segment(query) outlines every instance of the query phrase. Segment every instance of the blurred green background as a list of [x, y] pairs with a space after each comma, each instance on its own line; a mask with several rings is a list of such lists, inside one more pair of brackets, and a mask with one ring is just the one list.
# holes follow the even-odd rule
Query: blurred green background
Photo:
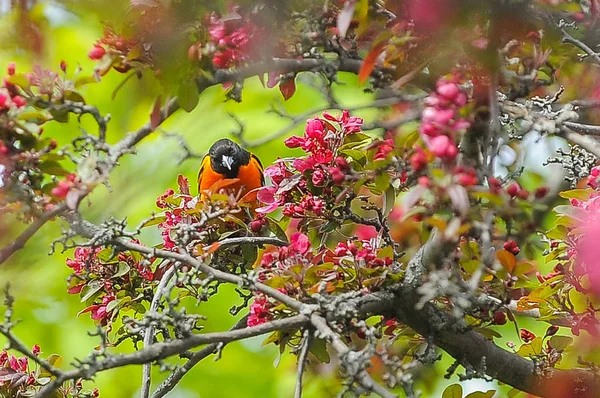
[[[98, 339], [87, 335], [96, 328], [88, 314], [75, 317], [83, 307], [77, 295], [67, 295], [66, 279], [70, 272], [64, 262], [71, 252], [48, 255], [51, 241], [60, 235], [61, 222], [46, 226], [19, 252], [0, 268], [0, 286], [10, 282], [16, 300], [15, 316], [23, 321], [14, 330], [27, 345], [39, 344], [44, 354], [59, 353], [65, 360], [63, 367], [69, 366], [73, 359], [87, 356], [98, 343]], [[118, 17], [128, 2], [51, 2], [37, 3], [28, 15], [38, 25], [42, 51], [36, 55], [19, 44], [18, 14], [6, 8], [8, 2], [0, 3], [0, 69], [12, 60], [16, 62], [18, 72], [27, 72], [35, 64], [58, 71], [59, 62], [66, 61], [70, 75], [78, 64], [86, 75], [92, 73], [95, 64], [87, 58], [87, 52], [102, 34], [102, 20]], [[238, 126], [228, 113], [233, 113], [245, 126], [245, 137], [250, 140], [267, 136], [288, 125], [289, 121], [267, 111], [272, 104], [282, 106], [292, 114], [299, 114], [325, 105], [326, 101], [315, 84], [315, 76], [302, 75], [295, 95], [284, 103], [278, 89], [264, 89], [256, 78], [248, 81], [243, 91], [243, 103], [226, 101], [222, 87], [213, 87], [202, 94], [197, 108], [191, 113], [179, 112], [161, 127], [165, 132], [180, 134], [193, 153], [200, 155], [218, 138], [230, 136]], [[86, 218], [98, 222], [109, 217], [127, 218], [131, 228], [155, 210], [155, 198], [176, 184], [176, 176], [181, 173], [194, 182], [200, 160], [192, 158], [179, 164], [184, 152], [178, 141], [158, 131], [143, 141], [135, 155], [126, 156], [111, 176], [109, 189], [100, 186], [81, 207]], [[228, 345], [218, 363], [208, 359], [196, 366], [168, 397], [292, 397], [294, 388], [296, 367], [295, 355], [285, 354], [275, 369], [278, 352], [275, 346], [261, 347], [262, 337]], [[108, 133], [109, 142], [113, 142], [147, 122], [153, 102], [161, 88], [151, 79], [130, 79], [112, 100], [110, 95], [126, 76], [112, 71], [101, 82], [84, 88], [83, 94], [87, 102], [98, 107], [102, 113], [112, 115]], [[102, 397], [135, 397], [139, 390], [142, 367], [131, 366], [101, 373], [90, 386], [98, 387]], [[223, 290], [219, 296], [193, 310], [207, 316], [206, 331], [226, 330], [236, 321], [227, 310], [239, 301], [231, 291]], [[305, 377], [305, 397], [334, 397], [341, 389], [334, 379], [335, 369], [331, 366], [323, 366]], [[348, 106], [369, 102], [373, 95], [365, 94], [353, 75], [341, 75], [342, 85], [334, 85], [334, 94], [341, 103]], [[55, 138], [60, 145], [66, 145], [84, 129], [95, 133], [95, 123], [84, 118], [81, 125], [74, 119], [67, 125], [52, 123], [46, 126], [44, 134]], [[294, 154], [285, 148], [281, 139], [254, 149], [266, 166], [278, 157]], [[425, 396], [439, 396], [449, 381], [439, 377], [430, 377], [431, 382], [420, 384]], [[479, 389], [486, 390], [495, 385], [474, 379], [464, 384], [465, 393]], [[148, 231], [143, 237], [145, 244], [155, 244], [161, 240], [158, 231]], [[452, 361], [447, 357], [435, 367], [440, 377]], [[505, 340], [517, 340], [512, 326], [506, 326]], [[376, 115], [375, 109], [357, 113], [369, 120]], [[167, 376], [155, 370], [154, 386]], [[131, 344], [125, 343], [115, 351], [132, 351]], [[10, 234], [16, 234], [21, 226], [16, 226]], [[6, 242], [11, 236], [3, 236], [0, 241]], [[302, 125], [294, 131], [301, 133]]]

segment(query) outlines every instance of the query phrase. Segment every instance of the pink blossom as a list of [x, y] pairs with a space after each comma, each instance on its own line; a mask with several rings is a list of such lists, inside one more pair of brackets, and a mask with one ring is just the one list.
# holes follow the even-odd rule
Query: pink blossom
[[310, 242], [307, 236], [300, 232], [296, 232], [290, 236], [290, 245], [293, 250], [298, 253], [303, 255], [307, 252], [310, 247]]
[[267, 186], [258, 190], [257, 195], [257, 199], [263, 204], [267, 205], [256, 209], [256, 212], [264, 214], [273, 212], [276, 209], [281, 205], [281, 201], [276, 198], [277, 187], [273, 186]]

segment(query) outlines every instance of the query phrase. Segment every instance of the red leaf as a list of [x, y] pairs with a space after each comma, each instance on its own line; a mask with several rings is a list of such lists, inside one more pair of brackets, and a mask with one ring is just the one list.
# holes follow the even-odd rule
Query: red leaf
[[287, 100], [292, 97], [296, 90], [296, 86], [294, 77], [289, 79], [281, 82], [279, 86], [279, 88], [284, 98], [284, 100]]
[[345, 2], [344, 7], [338, 15], [337, 20], [337, 29], [338, 27], [340, 37], [344, 38], [351, 23], [354, 13], [357, 0], [349, 0]]
[[208, 191], [212, 193], [214, 193], [218, 192], [222, 189], [237, 183], [241, 180], [238, 178], [234, 178], [232, 179], [222, 179], [217, 181], [210, 187]]
[[184, 176], [179, 174], [178, 179], [178, 184], [180, 193], [184, 195], [190, 195], [190, 191], [188, 179]]
[[160, 125], [162, 117], [161, 106], [161, 96], [159, 95], [156, 99], [151, 112], [150, 117], [150, 121], [151, 129], [154, 130]]
[[220, 248], [221, 245], [220, 242], [216, 242], [208, 246], [204, 251], [205, 254], [211, 254], [213, 253]]
[[67, 292], [70, 294], [76, 294], [80, 293], [83, 287], [84, 285], [85, 287], [85, 283], [81, 283], [81, 284], [76, 285], [70, 288], [69, 288]]
[[380, 43], [373, 47], [370, 51], [365, 58], [361, 66], [358, 77], [360, 84], [364, 83], [371, 74], [375, 66], [375, 63], [378, 57], [382, 52], [385, 46], [385, 43]]

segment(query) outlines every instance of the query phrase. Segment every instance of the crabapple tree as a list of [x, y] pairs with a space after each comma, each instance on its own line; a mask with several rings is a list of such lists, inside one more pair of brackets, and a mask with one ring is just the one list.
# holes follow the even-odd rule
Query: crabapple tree
[[[552, 397], [594, 397], [600, 388], [597, 359], [599, 330], [600, 248], [599, 134], [600, 71], [599, 1], [522, 0], [325, 0], [212, 2], [132, 0], [125, 19], [107, 22], [103, 36], [90, 43], [88, 56], [96, 65], [92, 72], [63, 62], [54, 70], [7, 65], [0, 91], [0, 214], [25, 225], [0, 225], [11, 237], [0, 251], [0, 267], [11, 266], [9, 258], [50, 221], [64, 225], [51, 248], [69, 252], [65, 266], [72, 270], [64, 294], [78, 295], [100, 342], [96, 351], [68, 367], [58, 354], [42, 354], [39, 346], [27, 347], [14, 332], [13, 297], [7, 288], [5, 317], [0, 329], [9, 344], [0, 354], [0, 396], [94, 397], [100, 394], [92, 382], [96, 374], [129, 365], [141, 365], [141, 396], [159, 398], [169, 393], [195, 364], [213, 355], [223, 356], [225, 343], [262, 335], [284, 355], [297, 355], [296, 397], [302, 396], [304, 373], [321, 371], [319, 363], [331, 363], [340, 371], [334, 377], [343, 396], [419, 397], [425, 378], [443, 377], [457, 381], [445, 389], [443, 397], [463, 397], [460, 381], [475, 378], [498, 381], [501, 389], [470, 393], [469, 398], [523, 394]], [[294, 97], [297, 86], [312, 83], [316, 77], [328, 105], [293, 115], [273, 108], [290, 126], [253, 140], [246, 137], [243, 123], [230, 135], [248, 149], [281, 140], [295, 155], [265, 165], [266, 185], [256, 192], [259, 203], [248, 203], [228, 188], [236, 180], [224, 179], [200, 196], [186, 175], [173, 176], [173, 186], [147, 206], [148, 218], [138, 226], [111, 217], [98, 224], [86, 220], [79, 207], [92, 191], [105, 189], [112, 171], [168, 119], [195, 108], [206, 89], [219, 85], [231, 100], [244, 102], [244, 82], [257, 77], [265, 90], [279, 89], [283, 101]], [[159, 83], [162, 94], [155, 101], [145, 125], [115, 140], [110, 118], [84, 99], [87, 86], [102, 84], [107, 73]], [[189, 309], [190, 303], [210, 302], [232, 283], [240, 296], [229, 311], [240, 319], [227, 331], [208, 333], [201, 330], [211, 319]], [[341, 73], [357, 75], [358, 90], [373, 93], [371, 102], [343, 107], [333, 92]], [[68, 143], [43, 133], [44, 126], [86, 117], [97, 126]], [[562, 140], [562, 147], [543, 159], [538, 148], [552, 136]], [[553, 167], [554, 178], [534, 173], [526, 156]], [[443, 375], [433, 370], [442, 353], [454, 359]], [[132, 341], [137, 351], [117, 355], [113, 347]], [[160, 231], [161, 242], [143, 241], [142, 230]], [[533, 331], [519, 326], [524, 318], [535, 318], [540, 326]], [[169, 372], [151, 384], [152, 365]], [[370, 109], [375, 116], [363, 121], [355, 112]], [[163, 366], [166, 358], [177, 358], [177, 366]], [[301, 135], [289, 135], [295, 126], [303, 126]]]

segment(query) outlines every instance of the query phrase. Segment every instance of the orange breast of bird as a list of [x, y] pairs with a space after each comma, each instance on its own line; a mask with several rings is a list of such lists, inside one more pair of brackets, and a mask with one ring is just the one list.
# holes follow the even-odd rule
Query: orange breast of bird
[[[221, 188], [228, 191], [232, 191], [239, 195], [240, 201], [250, 203], [253, 209], [257, 207], [257, 189], [264, 185], [263, 167], [255, 155], [252, 155], [248, 164], [240, 166], [237, 176], [233, 180], [226, 176], [216, 172], [212, 169], [210, 159], [207, 155], [202, 163], [198, 178], [198, 188], [203, 200], [205, 197], [205, 192], [213, 190], [216, 186], [218, 192]], [[228, 183], [222, 180], [229, 180], [233, 183]], [[217, 184], [221, 181], [225, 183], [222, 185]]]

